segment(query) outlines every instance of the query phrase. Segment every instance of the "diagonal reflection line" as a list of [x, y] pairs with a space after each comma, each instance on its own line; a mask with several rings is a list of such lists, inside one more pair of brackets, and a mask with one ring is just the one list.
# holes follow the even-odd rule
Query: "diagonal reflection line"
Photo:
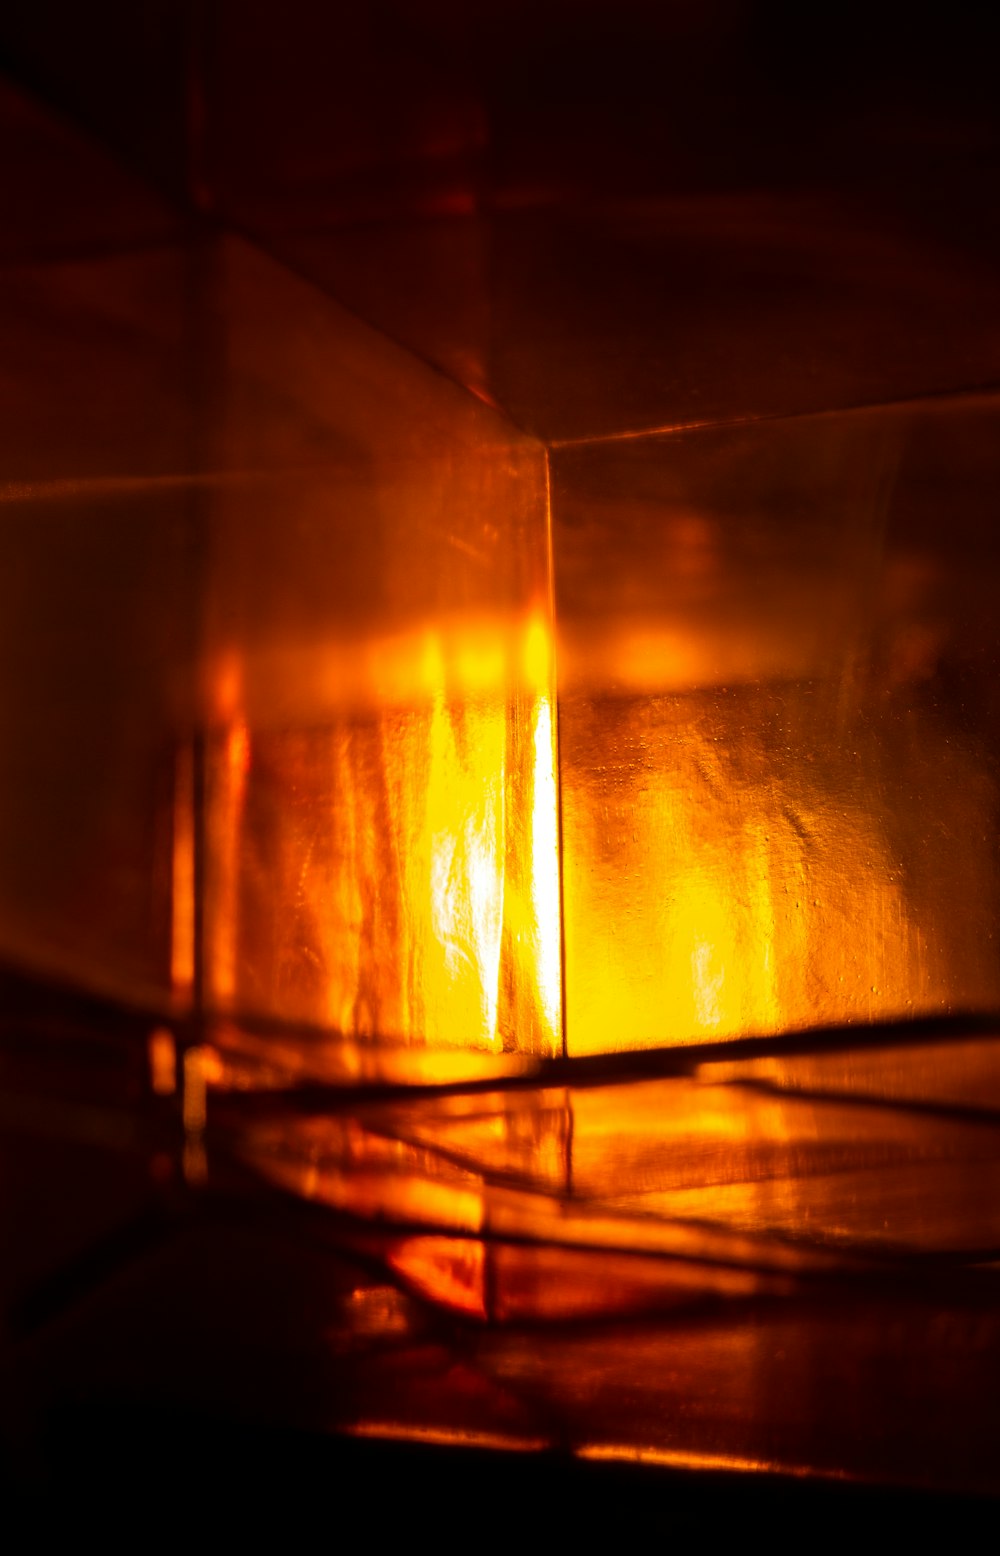
[[[1000, 1067], [1000, 1013], [925, 1017], [870, 1025], [817, 1027], [797, 1032], [575, 1057], [527, 1058], [506, 1074], [502, 1064], [472, 1078], [436, 1081], [425, 1078], [429, 1065], [414, 1079], [329, 1080], [303, 1076], [294, 1095], [283, 1089], [263, 1089], [243, 1095], [247, 1107], [258, 1107], [265, 1095], [307, 1113], [349, 1110], [363, 1103], [411, 1101], [419, 1097], [462, 1097], [573, 1085], [580, 1089], [662, 1078], [695, 1077], [703, 1066], [723, 1062], [728, 1067], [763, 1058], [794, 1058], [904, 1050], [972, 1038], [997, 1044], [997, 1062]], [[227, 1029], [282, 1036], [290, 1042], [300, 1042], [303, 1055], [326, 1044], [334, 1049], [360, 1047], [354, 1040], [323, 1033], [318, 1029], [270, 1022], [228, 1021]], [[433, 1058], [433, 1051], [407, 1049], [390, 1042], [381, 1051], [403, 1055], [415, 1052], [423, 1059]], [[205, 1020], [202, 1040], [211, 1043], [214, 1023]], [[363, 1046], [375, 1058], [381, 1049], [377, 1039]], [[727, 1074], [727, 1082], [741, 1079]]]
[[995, 1129], [1000, 1128], [1000, 1109], [963, 1104], [904, 1098], [832, 1088], [785, 1086], [764, 1079], [732, 1077], [717, 1082], [734, 1088], [770, 1096], [785, 1102], [801, 1101], [850, 1107], [859, 1107], [932, 1119], [936, 1121], [974, 1125]]
[[605, 433], [593, 433], [547, 441], [547, 448], [554, 453], [563, 450], [636, 442], [704, 430], [735, 428], [769, 422], [821, 421], [886, 410], [897, 410], [929, 403], [972, 404], [993, 398], [1000, 390], [1000, 381], [988, 380], [980, 384], [966, 385], [959, 389], [937, 388], [916, 394], [854, 403], [829, 409], [817, 408], [794, 412], [782, 411], [751, 413], [740, 416], [726, 416], [696, 420], [682, 420], [636, 429], [629, 429]]

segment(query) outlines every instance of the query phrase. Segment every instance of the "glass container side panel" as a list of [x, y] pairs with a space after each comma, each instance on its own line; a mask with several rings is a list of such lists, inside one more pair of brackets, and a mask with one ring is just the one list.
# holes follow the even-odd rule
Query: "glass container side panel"
[[553, 462], [553, 507], [561, 670], [560, 699], [568, 1045], [580, 1053], [995, 1007], [1000, 989], [995, 931], [1000, 895], [996, 854], [996, 765], [1000, 734], [992, 580], [996, 568], [997, 401], [958, 400], [920, 409], [888, 409], [562, 451]]
[[[207, 998], [216, 1008], [292, 1020], [360, 1036], [552, 1053], [561, 1040], [557, 827], [549, 543], [544, 453], [475, 401], [273, 266], [234, 249], [227, 290], [227, 356], [241, 383], [281, 416], [310, 417], [326, 438], [322, 462], [217, 490], [211, 510], [205, 633], [206, 723], [204, 956]], [[232, 401], [224, 424], [230, 457], [244, 435], [241, 402]]]

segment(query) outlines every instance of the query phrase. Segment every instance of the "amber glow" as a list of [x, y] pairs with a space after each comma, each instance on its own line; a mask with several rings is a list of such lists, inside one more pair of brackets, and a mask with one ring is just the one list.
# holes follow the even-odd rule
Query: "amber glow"
[[[343, 385], [360, 380], [376, 344], [339, 317], [329, 343], [351, 367], [343, 376], [291, 343], [307, 331], [265, 334], [281, 382], [306, 382], [358, 448], [336, 474], [213, 488], [213, 564], [201, 676], [206, 714], [203, 940], [205, 998], [212, 1012], [317, 1029], [344, 1039], [311, 1073], [444, 1080], [455, 1072], [435, 1051], [577, 1057], [994, 1007], [1000, 980], [990, 937], [1000, 898], [991, 850], [952, 847], [950, 838], [992, 835], [997, 797], [984, 731], [993, 695], [976, 676], [993, 620], [975, 585], [951, 568], [932, 495], [959, 464], [985, 475], [967, 484], [970, 538], [984, 530], [974, 494], [992, 482], [993, 406], [900, 405], [850, 414], [656, 428], [642, 435], [522, 444], [493, 415], [394, 359], [400, 403], [355, 403]], [[175, 854], [174, 986], [190, 979], [184, 784], [179, 770]], [[427, 1059], [401, 1067], [396, 1044], [423, 1047]], [[238, 341], [255, 369], [262, 338]]]
[[[725, 694], [624, 702], [605, 711], [615, 742], [611, 753], [593, 744], [591, 710], [578, 738], [576, 709], [564, 718], [569, 1051], [583, 1053], [802, 1028], [822, 1022], [910, 1012], [934, 1003], [934, 975], [886, 844], [881, 815], [822, 792], [823, 775], [781, 753], [770, 761], [736, 696]], [[614, 760], [617, 751], [637, 753], [626, 761]]]
[[947, 850], [945, 839], [964, 826], [985, 836], [995, 800], [988, 777], [956, 742], [909, 753], [920, 732], [895, 725], [880, 745], [863, 724], [837, 741], [811, 724], [814, 689], [794, 685], [777, 689], [722, 687], [679, 696], [567, 699], [562, 711], [564, 866], [568, 1046], [574, 1054], [804, 1029], [810, 1026], [904, 1018], [990, 1000], [997, 974], [989, 936], [962, 936], [958, 925], [972, 903], [991, 916], [998, 892], [991, 862], [980, 850]]
[[392, 1251], [389, 1257], [389, 1266], [420, 1294], [470, 1317], [483, 1319], [487, 1316], [485, 1267], [488, 1255], [485, 1245], [480, 1241], [428, 1237], [408, 1240]]
[[475, 1428], [417, 1427], [390, 1420], [357, 1422], [349, 1429], [352, 1435], [446, 1447], [471, 1447], [513, 1452], [536, 1452], [549, 1446], [544, 1437], [525, 1438], [496, 1432], [481, 1431]]
[[210, 1060], [206, 1050], [201, 1047], [194, 1047], [186, 1050], [183, 1057], [183, 1121], [185, 1130], [191, 1135], [198, 1135], [204, 1130], [207, 1113], [207, 1083]]
[[533, 792], [531, 850], [532, 854], [532, 939], [538, 979], [540, 1002], [548, 1028], [554, 1034], [559, 1033], [561, 1016], [560, 862], [558, 854], [558, 801], [555, 768], [555, 741], [551, 704], [548, 698], [539, 696], [534, 713], [534, 757], [532, 775]]
[[209, 823], [219, 854], [221, 867], [213, 882], [218, 896], [209, 900], [213, 931], [207, 942], [206, 975], [209, 985], [223, 1004], [232, 1000], [235, 994], [237, 953], [236, 940], [239, 912], [236, 889], [243, 811], [250, 754], [249, 734], [245, 724], [239, 721], [230, 726], [222, 741], [221, 760], [212, 765], [214, 785], [209, 796]]
[[973, 557], [986, 555], [991, 528], [984, 493], [995, 489], [993, 432], [970, 410], [898, 406], [875, 411], [562, 444], [551, 453], [555, 591], [560, 637], [560, 727], [567, 1048], [583, 1054], [996, 1007], [1000, 987], [992, 934], [1000, 903], [993, 851], [956, 840], [994, 836], [997, 792], [984, 722], [993, 718], [982, 657], [995, 638], [993, 611], [969, 561], [945, 536], [947, 510]]
[[717, 1454], [696, 1453], [662, 1448], [647, 1448], [624, 1442], [616, 1443], [586, 1444], [576, 1450], [577, 1456], [584, 1459], [652, 1464], [671, 1468], [701, 1470], [721, 1470], [732, 1472], [758, 1473], [768, 1471], [790, 1475], [815, 1473], [796, 1465]]
[[154, 1094], [161, 1096], [169, 1096], [175, 1094], [177, 1087], [177, 1060], [176, 1043], [173, 1035], [167, 1028], [156, 1028], [151, 1032], [148, 1042], [148, 1052], [151, 1084]]
[[206, 975], [210, 999], [223, 1009], [269, 1013], [366, 1039], [374, 1036], [487, 1049], [555, 1053], [561, 1042], [558, 830], [549, 628], [535, 613], [518, 633], [486, 622], [456, 635], [429, 630], [412, 640], [405, 655], [396, 641], [366, 705], [357, 689], [323, 728], [252, 732], [245, 719], [233, 722], [208, 741]]
[[177, 751], [175, 762], [175, 784], [172, 850], [171, 936], [171, 984], [174, 995], [182, 1001], [190, 996], [193, 987], [195, 955], [195, 873], [194, 758], [190, 743], [185, 743]]
[[[951, 953], [939, 927], [944, 904], [916, 894], [891, 852], [899, 823], [849, 773], [868, 759], [863, 749], [824, 768], [791, 745], [771, 750], [764, 732], [790, 700], [752, 688], [562, 704], [565, 922], [561, 918], [558, 792], [549, 641], [540, 619], [531, 618], [518, 641], [486, 635], [475, 650], [429, 631], [411, 645], [411, 698], [340, 714], [329, 729], [252, 734], [243, 719], [212, 738], [209, 749], [209, 857], [206, 968], [211, 998], [225, 1010], [271, 1013], [345, 1033], [501, 1051], [557, 1052], [561, 1041], [562, 927], [566, 938], [567, 1034], [570, 1055], [806, 1028], [823, 1023], [915, 1014], [942, 1007], [956, 981], [989, 983], [988, 945]], [[183, 987], [190, 867], [182, 786], [175, 842], [175, 982]], [[950, 890], [991, 892], [988, 861], [958, 860]], [[987, 803], [988, 795], [969, 783], [964, 803]], [[508, 687], [513, 663], [519, 700], [513, 715]]]
[[268, 1159], [266, 1172], [272, 1181], [306, 1199], [314, 1200], [372, 1223], [384, 1221], [397, 1225], [438, 1226], [465, 1233], [477, 1233], [483, 1229], [483, 1199], [475, 1189], [400, 1172], [392, 1158], [380, 1160], [371, 1169], [356, 1145], [343, 1156], [320, 1165], [281, 1158]]
[[[300, 1494], [316, 1469], [336, 1529], [392, 1499], [413, 1540], [421, 1456], [367, 1455], [376, 1497], [337, 1470], [359, 1462], [330, 1433], [549, 1453], [480, 1497], [486, 1531], [583, 1525], [602, 1462], [865, 1480], [947, 1493], [1000, 1490], [1000, 302], [984, 177], [996, 126], [949, 40], [842, 20], [824, 72], [783, 44], [761, 6], [111, 6], [113, 27], [43, 27], [48, 0], [0, 22], [0, 67], [31, 75], [100, 137], [74, 149], [70, 119], [34, 140], [36, 109], [0, 79], [0, 1224], [6, 1490], [65, 1488], [83, 1506], [102, 1481], [151, 1494], [218, 1487], [231, 1506]], [[616, 1477], [591, 1533], [725, 1524], [727, 1486]], [[750, 1492], [765, 1534], [775, 1513], [815, 1533], [779, 1483]], [[465, 1501], [441, 1498], [430, 1523], [462, 1545]], [[191, 136], [155, 123], [157, 105], [186, 104]], [[211, 162], [212, 221], [187, 220]], [[848, 54], [866, 61], [860, 97], [839, 74]]]
[[[741, 684], [654, 695], [568, 693], [561, 701], [561, 776], [557, 771], [552, 637], [542, 616], [533, 614], [517, 633], [486, 623], [454, 636], [430, 630], [387, 649], [380, 697], [341, 709], [327, 728], [252, 732], [245, 718], [234, 721], [210, 740], [207, 973], [212, 1000], [225, 1009], [307, 1021], [347, 1035], [547, 1054], [561, 1046], [561, 980], [568, 987], [567, 1052], [579, 1055], [912, 1015], [944, 1008], [956, 989], [988, 990], [993, 973], [988, 942], [960, 943], [946, 905], [995, 896], [989, 860], [974, 854], [947, 859], [948, 877], [901, 867], [900, 857], [916, 847], [924, 813], [888, 803], [881, 774], [893, 757], [861, 726], [843, 743], [824, 748], [825, 732], [809, 726], [811, 686]], [[985, 818], [993, 792], [970, 758], [954, 748], [930, 778], [942, 812]], [[183, 945], [186, 834], [177, 823], [175, 942]]]
[[[358, 1250], [380, 1257], [405, 1289], [435, 1305], [487, 1323], [539, 1323], [708, 1309], [790, 1297], [830, 1280], [883, 1282], [887, 1271], [942, 1254], [979, 1265], [1000, 1236], [995, 1108], [996, 1041], [989, 1038], [929, 1049], [924, 1063], [919, 1044], [711, 1063], [690, 1074], [604, 1085], [538, 1086], [384, 1102], [344, 1119], [290, 1113], [244, 1138], [244, 1157], [272, 1183], [354, 1217]], [[959, 1103], [955, 1112], [933, 1099], [939, 1095]], [[912, 1060], [912, 1085], [900, 1078]]]

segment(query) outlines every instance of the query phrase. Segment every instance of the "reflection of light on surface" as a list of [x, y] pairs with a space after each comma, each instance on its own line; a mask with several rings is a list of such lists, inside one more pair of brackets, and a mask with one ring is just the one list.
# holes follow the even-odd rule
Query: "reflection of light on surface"
[[209, 700], [215, 719], [221, 723], [228, 724], [237, 717], [245, 696], [244, 681], [244, 663], [242, 654], [227, 649], [218, 658], [209, 679]]
[[183, 1122], [185, 1130], [193, 1134], [202, 1132], [206, 1124], [207, 1096], [207, 1079], [208, 1063], [205, 1051], [199, 1047], [192, 1047], [185, 1052], [183, 1062], [184, 1093], [183, 1098]]
[[148, 1050], [151, 1083], [154, 1094], [161, 1096], [173, 1095], [177, 1086], [176, 1044], [172, 1034], [165, 1028], [157, 1028], [149, 1035]]
[[182, 1164], [185, 1181], [192, 1187], [202, 1186], [207, 1180], [207, 1160], [203, 1138], [199, 1133], [185, 1139], [182, 1156]]
[[[357, 693], [328, 709], [322, 725], [251, 729], [240, 721], [208, 741], [206, 964], [210, 997], [226, 1007], [321, 1024], [354, 1037], [553, 1053], [560, 1043], [560, 944], [558, 830], [550, 638], [546, 622], [534, 616], [516, 623], [467, 622], [460, 633], [428, 629], [410, 638], [408, 659], [395, 644], [378, 694], [360, 707]], [[406, 666], [406, 700], [395, 699]]]
[[531, 1438], [487, 1431], [472, 1427], [461, 1429], [442, 1427], [413, 1426], [392, 1421], [371, 1421], [353, 1425], [347, 1428], [350, 1435], [441, 1446], [459, 1446], [518, 1452], [536, 1452], [549, 1446], [547, 1440], [541, 1437]]
[[204, 1141], [204, 1131], [207, 1119], [207, 1086], [213, 1065], [208, 1051], [200, 1047], [192, 1047], [185, 1051], [183, 1059], [183, 1082], [182, 1115], [185, 1134], [182, 1163], [185, 1180], [192, 1186], [202, 1185], [207, 1180], [207, 1164]]
[[[440, 954], [425, 959], [429, 983], [424, 995], [429, 1011], [435, 1012], [437, 1035], [491, 1046], [497, 1041], [500, 947], [502, 928], [504, 872], [501, 841], [503, 824], [504, 723], [502, 710], [450, 710], [439, 698], [433, 710], [428, 731], [429, 761], [426, 807], [430, 863], [431, 923]], [[467, 749], [458, 750], [463, 737]], [[424, 852], [418, 844], [417, 859]]]
[[680, 697], [568, 699], [561, 710], [565, 920], [570, 1055], [784, 1030], [940, 1009], [948, 969], [928, 958], [928, 937], [907, 894], [911, 874], [900, 869], [900, 815], [886, 811], [871, 773], [877, 759], [866, 750], [834, 748], [824, 767], [814, 757], [819, 735], [801, 736], [789, 717], [790, 692], [724, 689]]
[[214, 844], [219, 854], [218, 889], [219, 897], [215, 907], [213, 931], [208, 943], [206, 958], [209, 985], [212, 995], [224, 1004], [232, 1001], [237, 991], [237, 942], [240, 908], [237, 886], [242, 835], [242, 820], [250, 756], [249, 734], [245, 723], [237, 722], [229, 727], [223, 743], [222, 758], [215, 776], [220, 790], [214, 807]]
[[683, 992], [690, 987], [693, 1029], [707, 1033], [770, 1029], [781, 1020], [773, 978], [773, 914], [771, 910], [769, 862], [765, 850], [759, 847], [758, 829], [747, 825], [742, 842], [745, 857], [738, 860], [739, 882], [733, 880], [735, 860], [725, 874], [708, 872], [693, 860], [673, 890], [674, 955], [667, 964], [666, 979], [670, 1004], [688, 1005]]
[[718, 1027], [722, 1019], [720, 997], [725, 979], [725, 966], [719, 961], [715, 945], [703, 942], [697, 942], [691, 958], [695, 1005], [701, 1024], [707, 1028]]
[[428, 1236], [406, 1239], [389, 1254], [389, 1266], [418, 1294], [468, 1316], [482, 1319], [486, 1318], [486, 1250], [482, 1240]]
[[189, 743], [184, 743], [178, 750], [175, 759], [172, 858], [171, 935], [171, 983], [174, 994], [182, 998], [189, 995], [193, 987], [195, 954], [194, 773], [193, 749]]
[[550, 686], [552, 673], [552, 651], [551, 636], [545, 621], [537, 616], [532, 616], [525, 634], [523, 657], [525, 680], [530, 691], [543, 696]]
[[[962, 950], [931, 886], [951, 868], [955, 900], [990, 899], [989, 865], [955, 867], [923, 813], [881, 800], [899, 780], [882, 746], [858, 730], [850, 743], [832, 743], [810, 706], [810, 687], [740, 685], [674, 695], [562, 697], [557, 758], [552, 642], [545, 621], [531, 613], [501, 630], [488, 619], [416, 633], [410, 639], [407, 700], [333, 703], [319, 726], [230, 724], [207, 742], [205, 964], [208, 996], [227, 1009], [319, 1024], [352, 1037], [547, 1055], [560, 1049], [563, 987], [568, 990], [567, 1051], [574, 1055], [913, 1014], [942, 1007], [952, 986], [989, 987], [988, 947]], [[950, 757], [948, 790], [986, 815], [992, 792], [959, 755]], [[175, 939], [180, 977], [190, 863], [180, 842], [175, 849]], [[397, 642], [391, 657], [393, 687], [406, 658]]]
[[560, 1029], [561, 957], [557, 795], [555, 745], [550, 701], [540, 696], [535, 712], [532, 826], [532, 883], [535, 956], [540, 997], [546, 1021], [554, 1040]]
[[253, 654], [249, 689], [243, 688], [231, 659], [222, 655], [211, 675], [211, 704], [218, 727], [229, 724], [249, 707], [251, 718], [259, 705], [285, 727], [316, 725], [318, 708], [364, 715], [378, 708], [417, 708], [439, 695], [446, 680], [449, 700], [466, 704], [501, 694], [507, 682], [527, 694], [551, 693], [553, 672], [551, 634], [547, 617], [534, 613], [526, 620], [486, 615], [451, 620], [444, 612], [433, 629], [330, 640], [319, 653], [314, 643], [273, 643]]
[[245, 724], [237, 723], [229, 730], [226, 752], [226, 762], [231, 774], [238, 779], [244, 779], [249, 762], [249, 737]]
[[344, 1314], [352, 1335], [376, 1338], [405, 1335], [411, 1327], [411, 1316], [407, 1299], [395, 1287], [387, 1285], [365, 1286], [361, 1285], [351, 1292], [344, 1305]]
[[788, 1464], [724, 1454], [709, 1454], [690, 1451], [655, 1448], [627, 1443], [582, 1444], [574, 1449], [576, 1456], [583, 1459], [602, 1461], [622, 1461], [658, 1465], [680, 1469], [755, 1473], [779, 1470], [782, 1474], [801, 1475], [811, 1474], [815, 1471]]
[[437, 1181], [405, 1171], [406, 1164], [390, 1158], [367, 1162], [363, 1142], [359, 1151], [348, 1148], [342, 1157], [321, 1164], [251, 1150], [247, 1157], [274, 1184], [297, 1195], [368, 1221], [389, 1222], [399, 1227], [440, 1228], [450, 1232], [476, 1235], [482, 1232], [484, 1216], [482, 1191], [465, 1183]]

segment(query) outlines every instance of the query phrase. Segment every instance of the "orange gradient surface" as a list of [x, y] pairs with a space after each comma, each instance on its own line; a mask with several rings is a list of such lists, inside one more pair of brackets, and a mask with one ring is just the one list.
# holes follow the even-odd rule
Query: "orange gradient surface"
[[568, 1053], [575, 1055], [996, 1007], [1000, 999], [1000, 959], [993, 936], [1000, 898], [995, 846], [997, 707], [989, 665], [996, 632], [988, 578], [997, 560], [988, 506], [998, 481], [996, 403], [977, 399], [585, 444], [555, 452], [552, 473], [555, 584], [561, 642], [560, 729]]
[[[266, 307], [275, 276], [260, 260], [227, 259], [232, 361], [328, 418], [337, 446], [333, 465], [214, 493], [208, 511], [204, 635], [204, 994], [210, 1009], [303, 1024], [352, 1038], [551, 1055], [562, 1043], [557, 783], [554, 717], [556, 683], [545, 454], [491, 411], [331, 307], [320, 323], [308, 288], [290, 289], [283, 302], [300, 329], [272, 326]], [[231, 437], [243, 437], [241, 418], [233, 417]]]
[[317, 1028], [342, 1039], [510, 1055], [568, 1057], [934, 1014], [989, 1011], [1000, 1005], [1000, 964], [992, 935], [1000, 903], [995, 847], [1000, 709], [993, 681], [997, 397], [969, 393], [858, 410], [557, 438], [549, 447], [243, 242], [221, 241], [19, 271], [10, 331], [23, 356], [58, 354], [66, 397], [80, 410], [51, 461], [46, 457], [47, 389], [31, 382], [20, 398], [5, 506], [3, 644], [19, 672], [1, 693], [0, 940], [13, 960], [152, 1005]]
[[[991, 758], [997, 712], [986, 666], [993, 633], [990, 533], [982, 508], [995, 484], [996, 403], [972, 399], [575, 445], [491, 476], [478, 453], [470, 536], [440, 531], [430, 505], [441, 500], [435, 463], [388, 461], [384, 500], [377, 470], [354, 499], [382, 511], [379, 548], [359, 535], [335, 585], [341, 607], [328, 616], [311, 579], [330, 564], [317, 524], [321, 491], [288, 489], [296, 538], [276, 539], [269, 504], [231, 516], [220, 497], [217, 590], [242, 622], [219, 659], [218, 706], [244, 710], [207, 744], [206, 990], [222, 1009], [314, 1024], [344, 1034], [530, 1054], [574, 1056], [996, 1007], [1000, 970], [991, 931], [1000, 903], [994, 850], [953, 841], [992, 836], [998, 799]], [[490, 521], [517, 494], [523, 521]], [[956, 506], [947, 535], [938, 522], [942, 490]], [[280, 602], [300, 589], [306, 605], [294, 616]], [[346, 512], [355, 488], [343, 481], [336, 499]], [[551, 505], [551, 551], [540, 514]], [[554, 588], [555, 618], [538, 604]]]
[[[522, 27], [493, 6], [529, 112], [457, 75], [458, 95], [421, 94], [411, 4], [396, 47], [340, 48], [331, 95], [330, 49], [312, 49], [304, 96], [287, 68], [292, 15], [249, 21], [264, 90], [207, 42], [190, 189], [213, 220], [193, 230], [60, 123], [39, 134], [35, 112], [0, 89], [0, 126], [19, 125], [0, 182], [11, 195], [0, 309], [0, 958], [5, 962], [1, 1077], [5, 1426], [30, 1425], [23, 1461], [51, 1486], [35, 1447], [63, 1440], [78, 1490], [120, 1463], [100, 1432], [102, 1391], [139, 1457], [155, 1465], [136, 1405], [185, 1401], [240, 1421], [708, 1469], [777, 1470], [996, 1494], [1000, 1432], [999, 698], [996, 609], [1000, 415], [996, 269], [963, 245], [982, 225], [981, 192], [950, 254], [946, 161], [886, 97], [881, 120], [922, 148], [910, 219], [878, 193], [823, 192], [810, 147], [796, 146], [775, 187], [715, 194], [738, 95], [705, 138], [652, 55], [646, 89], [671, 106], [669, 185], [647, 189], [612, 120], [655, 130], [625, 68], [606, 108], [566, 55], [579, 114], [553, 74], [565, 20]], [[606, 139], [608, 185], [559, 184], [538, 157], [558, 127], [581, 171]], [[951, 166], [981, 163], [985, 142], [965, 94]], [[447, 74], [461, 57], [447, 5], [422, 58]], [[348, 144], [382, 83], [392, 124]], [[859, 161], [884, 133], [858, 104]], [[709, 159], [683, 176], [685, 139]], [[591, 45], [606, 80], [604, 27]]]
[[[347, 1117], [305, 1117], [291, 1108], [241, 1130], [237, 1149], [254, 1169], [285, 1190], [356, 1218], [358, 1250], [371, 1246], [409, 1289], [455, 1311], [497, 1323], [632, 1314], [803, 1293], [815, 1282], [881, 1282], [935, 1259], [978, 1268], [1000, 1241], [996, 1038], [970, 1038], [954, 1044], [889, 1040], [864, 1048], [822, 1044], [785, 1058], [717, 1060], [643, 1080], [504, 1090], [360, 1105]], [[912, 1074], [904, 1095], [898, 1079], [901, 1068]]]
[[[494, 683], [461, 696], [461, 669], [450, 671], [440, 634], [428, 633], [413, 645], [414, 683], [408, 700], [373, 709], [344, 710], [320, 729], [252, 733], [237, 724], [208, 743], [206, 973], [209, 999], [224, 1008], [276, 1015], [350, 1035], [554, 1053], [561, 1035], [556, 792], [550, 694], [533, 686], [540, 625], [529, 624], [520, 644], [498, 630], [492, 646], [497, 664]], [[511, 727], [514, 700], [528, 728]]]

